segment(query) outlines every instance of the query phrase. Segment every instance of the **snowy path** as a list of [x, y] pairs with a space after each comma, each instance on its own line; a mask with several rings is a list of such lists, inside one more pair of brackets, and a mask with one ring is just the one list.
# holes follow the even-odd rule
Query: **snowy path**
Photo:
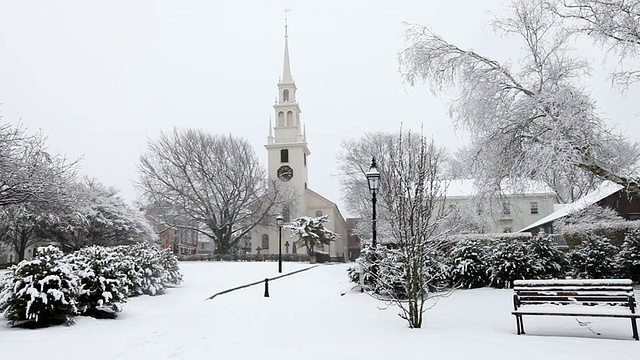
[[[131, 299], [118, 320], [97, 320], [79, 317], [75, 326], [33, 330], [10, 329], [0, 324], [0, 352], [2, 358], [51, 359], [261, 359], [374, 359], [407, 358], [462, 359], [513, 359], [516, 352], [520, 359], [608, 359], [613, 357], [634, 358], [640, 354], [640, 342], [632, 341], [629, 320], [611, 319], [581, 319], [590, 322], [592, 330], [604, 334], [599, 336], [570, 318], [554, 318], [542, 317], [525, 319], [525, 327], [531, 335], [515, 336], [515, 321], [510, 313], [512, 291], [488, 289], [458, 291], [425, 314], [425, 328], [416, 330], [409, 330], [393, 309], [378, 310], [379, 303], [365, 294], [350, 290], [352, 285], [347, 282], [346, 265], [326, 265], [269, 283], [271, 297], [263, 298], [264, 287], [260, 285], [225, 294], [208, 301], [203, 300], [218, 291], [276, 275], [276, 263], [202, 263], [181, 263], [185, 279], [185, 285], [156, 298], [147, 296]], [[310, 265], [285, 263], [285, 272], [297, 270]]]

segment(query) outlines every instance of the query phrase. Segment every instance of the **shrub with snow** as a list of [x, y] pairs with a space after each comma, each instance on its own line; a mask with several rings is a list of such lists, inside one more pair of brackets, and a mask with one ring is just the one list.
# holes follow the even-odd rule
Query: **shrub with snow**
[[127, 276], [127, 284], [130, 296], [146, 294], [154, 296], [163, 293], [172, 280], [169, 280], [169, 272], [163, 266], [161, 249], [154, 245], [142, 242], [131, 245], [118, 247], [117, 250], [121, 256], [120, 271]]
[[176, 256], [168, 248], [160, 250], [160, 261], [161, 265], [167, 272], [165, 279], [166, 283], [165, 284], [166, 287], [178, 286], [183, 280], [179, 268], [178, 260]]
[[40, 248], [33, 260], [25, 260], [14, 266], [10, 270], [5, 276], [0, 294], [0, 310], [11, 325], [21, 325], [27, 327], [42, 327], [61, 324], [73, 324], [72, 318], [77, 312], [76, 302], [78, 285], [76, 276], [72, 273], [72, 267], [63, 261], [63, 252], [52, 246]]
[[113, 248], [98, 246], [89, 246], [66, 256], [65, 260], [71, 265], [78, 278], [78, 314], [104, 318], [114, 318], [116, 312], [121, 311], [122, 305], [127, 299], [128, 292], [126, 275], [120, 272], [118, 255]]
[[534, 261], [525, 242], [519, 241], [506, 241], [496, 243], [492, 250], [488, 260], [490, 264], [490, 274], [489, 279], [491, 287], [502, 288], [511, 288], [514, 280], [523, 279], [534, 279]]
[[490, 269], [488, 262], [490, 251], [490, 242], [471, 238], [466, 238], [453, 244], [448, 258], [449, 272], [449, 278], [453, 286], [465, 288], [475, 288], [488, 286]]
[[620, 271], [620, 276], [631, 279], [635, 282], [640, 282], [640, 229], [635, 229], [626, 234], [622, 247], [618, 255], [618, 264]]
[[569, 262], [567, 255], [557, 247], [550, 235], [541, 231], [538, 235], [529, 240], [527, 243], [532, 262], [532, 279], [543, 279], [564, 278], [568, 272]]
[[569, 252], [569, 257], [573, 275], [578, 278], [594, 279], [601, 278], [611, 278], [615, 276], [618, 271], [616, 261], [616, 257], [618, 250], [615, 246], [611, 244], [609, 240], [599, 235], [590, 234], [583, 239], [581, 244], [577, 246]]

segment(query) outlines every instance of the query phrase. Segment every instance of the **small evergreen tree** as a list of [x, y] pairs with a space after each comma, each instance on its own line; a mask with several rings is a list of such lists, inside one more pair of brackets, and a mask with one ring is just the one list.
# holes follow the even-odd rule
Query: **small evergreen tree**
[[116, 312], [121, 311], [123, 303], [127, 301], [128, 292], [126, 275], [119, 271], [117, 255], [113, 249], [100, 246], [89, 246], [81, 249], [69, 255], [65, 259], [72, 267], [79, 280], [78, 309], [80, 314], [101, 318], [114, 318]]
[[297, 218], [290, 224], [284, 227], [288, 228], [292, 233], [291, 237], [297, 237], [297, 245], [306, 247], [309, 255], [315, 255], [315, 248], [317, 244], [327, 245], [332, 241], [334, 241], [339, 238], [339, 235], [325, 228], [323, 224], [328, 221], [328, 215], [324, 215], [319, 217], [310, 217], [304, 216]]
[[73, 323], [72, 317], [77, 313], [76, 303], [78, 283], [70, 265], [66, 264], [63, 260], [63, 253], [55, 247], [40, 248], [33, 260], [25, 260], [10, 269], [5, 278], [0, 293], [0, 310], [7, 319], [10, 325], [20, 325], [28, 327], [45, 327], [51, 325], [65, 324], [69, 325]]
[[488, 261], [491, 248], [488, 242], [476, 239], [465, 239], [453, 245], [448, 259], [449, 271], [449, 278], [453, 286], [465, 288], [475, 288], [489, 286], [489, 280], [490, 268]]
[[172, 253], [170, 249], [166, 248], [159, 251], [160, 257], [160, 265], [166, 270], [165, 285], [167, 287], [178, 286], [183, 281], [182, 274], [180, 273], [178, 261], [177, 257]]
[[570, 252], [569, 257], [573, 274], [577, 278], [595, 279], [600, 278], [612, 278], [617, 272], [616, 256], [619, 250], [605, 238], [594, 234], [589, 234], [583, 240], [581, 244], [577, 246]]
[[635, 229], [626, 234], [621, 250], [618, 255], [617, 261], [620, 271], [620, 275], [623, 277], [632, 279], [635, 283], [640, 282], [640, 229]]

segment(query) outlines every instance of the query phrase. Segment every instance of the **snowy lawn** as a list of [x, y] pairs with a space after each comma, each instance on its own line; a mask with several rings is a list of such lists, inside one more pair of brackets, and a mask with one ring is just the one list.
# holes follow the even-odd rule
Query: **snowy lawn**
[[[427, 312], [423, 329], [409, 329], [393, 308], [379, 310], [384, 304], [354, 290], [347, 280], [346, 271], [348, 264], [325, 265], [271, 282], [269, 298], [263, 298], [264, 286], [260, 285], [232, 292], [208, 301], [204, 299], [222, 290], [277, 275], [277, 263], [255, 263], [195, 262], [180, 264], [186, 282], [179, 288], [169, 289], [165, 295], [154, 297], [146, 296], [130, 299], [117, 320], [100, 320], [78, 317], [75, 325], [34, 330], [14, 329], [0, 324], [0, 353], [3, 359], [276, 359], [387, 359], [391, 358], [474, 359], [586, 359], [637, 358], [640, 354], [640, 342], [631, 339], [631, 327], [628, 319], [583, 318], [580, 325], [574, 318], [550, 317], [525, 317], [525, 325], [528, 335], [517, 336], [514, 317], [510, 313], [512, 306], [512, 290], [479, 289], [457, 291]], [[284, 273], [311, 266], [303, 263], [284, 263]]]

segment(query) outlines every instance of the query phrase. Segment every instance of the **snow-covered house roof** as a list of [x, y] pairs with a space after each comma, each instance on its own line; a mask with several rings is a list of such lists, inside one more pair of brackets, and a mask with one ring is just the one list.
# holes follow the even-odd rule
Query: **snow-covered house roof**
[[535, 228], [543, 225], [583, 209], [598, 202], [599, 201], [621, 190], [623, 187], [610, 181], [604, 181], [600, 186], [593, 191], [587, 194], [583, 197], [572, 203], [567, 204], [558, 210], [545, 217], [522, 229], [520, 232], [528, 231]]
[[[504, 195], [544, 194], [554, 194], [553, 190], [548, 186], [542, 182], [536, 181], [526, 181], [528, 182], [518, 184], [517, 187], [512, 184], [505, 182], [502, 187], [502, 191]], [[476, 195], [478, 192], [474, 179], [457, 179], [448, 181], [444, 184], [446, 187], [446, 194], [447, 198], [466, 198]]]

